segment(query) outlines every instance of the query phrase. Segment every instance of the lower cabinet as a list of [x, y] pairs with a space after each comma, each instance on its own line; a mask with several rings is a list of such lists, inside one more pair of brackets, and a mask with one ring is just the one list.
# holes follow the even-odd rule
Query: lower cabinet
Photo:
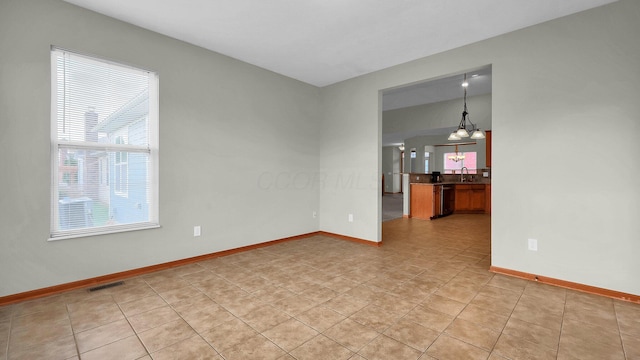
[[455, 184], [455, 212], [460, 213], [484, 213], [485, 211], [486, 200], [485, 185], [483, 184]]
[[439, 185], [427, 184], [418, 184], [410, 184], [410, 217], [415, 218], [428, 220], [435, 216], [439, 215], [440, 207], [440, 192], [441, 186]]
[[491, 214], [491, 184], [487, 184], [485, 188], [485, 213], [490, 214]]
[[[414, 218], [427, 220], [450, 214], [452, 209], [454, 213], [491, 213], [491, 184], [472, 184], [462, 183], [450, 184], [412, 183], [410, 186], [410, 217]], [[455, 189], [450, 192], [444, 191], [444, 199], [441, 199], [443, 186], [453, 187]]]

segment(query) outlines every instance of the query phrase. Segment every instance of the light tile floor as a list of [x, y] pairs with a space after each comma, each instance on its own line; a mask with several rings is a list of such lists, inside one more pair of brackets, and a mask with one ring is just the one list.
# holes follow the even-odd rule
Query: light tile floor
[[385, 222], [383, 229], [384, 245], [380, 248], [319, 236], [279, 244], [125, 280], [125, 285], [94, 292], [80, 290], [46, 298], [0, 307], [0, 360], [35, 359], [328, 359], [640, 359], [640, 305], [615, 300], [494, 274], [487, 271], [490, 264], [490, 217], [482, 215], [455, 215], [433, 221], [401, 219]]

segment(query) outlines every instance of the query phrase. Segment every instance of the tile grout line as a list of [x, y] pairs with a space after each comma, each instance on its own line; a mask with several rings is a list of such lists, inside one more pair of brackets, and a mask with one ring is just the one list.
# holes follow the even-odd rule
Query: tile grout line
[[560, 348], [561, 344], [562, 334], [564, 330], [565, 322], [565, 317], [567, 305], [566, 293], [565, 295], [565, 301], [564, 299], [562, 318], [560, 329], [558, 336], [558, 345], [556, 351], [556, 358], [560, 352]]
[[[69, 309], [69, 305], [66, 300], [64, 300], [65, 304], [65, 308], [71, 329], [73, 338], [74, 338], [74, 344], [76, 349], [76, 353], [79, 359], [81, 358], [81, 354], [79, 348], [78, 341], [76, 336], [76, 332], [74, 331], [73, 322], [72, 324], [71, 314]], [[64, 299], [63, 296], [62, 299]]]
[[[129, 319], [129, 317], [124, 311], [122, 308], [120, 303], [115, 300], [111, 294], [109, 294], [111, 295], [114, 302], [118, 307], [128, 324], [131, 329], [149, 357], [152, 357], [150, 352], [146, 344], [143, 342], [138, 333], [131, 323]], [[144, 278], [140, 277], [139, 277], [154, 293], [162, 298], [155, 290], [152, 286], [148, 284]], [[130, 300], [133, 301], [135, 300]]]
[[9, 317], [9, 327], [7, 337], [7, 343], [5, 349], [5, 353], [6, 359], [9, 359], [9, 351], [10, 347], [11, 335], [13, 328], [14, 315], [16, 306], [14, 305], [10, 305], [11, 307], [11, 313]]
[[613, 301], [612, 304], [616, 320], [616, 324], [618, 329], [618, 333], [620, 338], [620, 341], [625, 359], [628, 359], [625, 343], [625, 342], [622, 336], [622, 329], [620, 328], [620, 324], [618, 316], [618, 311], [615, 305], [615, 301]]
[[[526, 288], [526, 284], [525, 286], [520, 293], [519, 297], [509, 315], [507, 321], [501, 330], [499, 335], [492, 347], [489, 355], [493, 354], [493, 353], [498, 342], [503, 335], [507, 335], [509, 334], [504, 334], [504, 330], [511, 319], [514, 311], [518, 304], [519, 304], [522, 297]], [[496, 274], [494, 274], [495, 278]]]

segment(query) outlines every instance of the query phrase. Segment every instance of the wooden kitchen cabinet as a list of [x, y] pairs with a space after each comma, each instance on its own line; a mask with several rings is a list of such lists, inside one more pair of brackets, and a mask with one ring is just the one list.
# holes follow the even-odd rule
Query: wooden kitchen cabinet
[[481, 213], [485, 212], [486, 199], [485, 188], [485, 184], [455, 184], [455, 212], [462, 213]]
[[424, 183], [419, 183], [413, 184], [410, 184], [410, 217], [413, 218], [428, 220], [439, 214], [440, 198], [440, 185], [436, 185]]
[[485, 213], [490, 214], [491, 214], [491, 184], [489, 184], [485, 186]]
[[[486, 213], [490, 213], [490, 185], [484, 184], [461, 183], [451, 184], [410, 183], [410, 213], [409, 217], [414, 218], [427, 220], [451, 214], [452, 209], [454, 213], [474, 213], [479, 214]], [[453, 187], [452, 192], [444, 191], [445, 197], [441, 202], [442, 188]]]
[[486, 167], [489, 168], [491, 167], [492, 157], [492, 131], [488, 129], [485, 133], [486, 137], [485, 136], [486, 152]]
[[454, 210], [455, 212], [466, 211], [470, 209], [470, 185], [465, 185], [457, 184], [455, 187], [455, 203]]

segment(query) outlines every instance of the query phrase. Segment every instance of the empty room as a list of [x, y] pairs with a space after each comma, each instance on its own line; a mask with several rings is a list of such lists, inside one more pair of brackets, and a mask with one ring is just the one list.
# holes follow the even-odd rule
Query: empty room
[[[0, 360], [38, 359], [640, 359], [640, 242], [635, 223], [640, 216], [638, 100], [640, 96], [640, 4], [637, 0], [499, 1], [361, 1], [320, 2], [93, 0], [0, 0], [0, 231]], [[389, 199], [397, 199], [393, 214], [384, 207]]]

